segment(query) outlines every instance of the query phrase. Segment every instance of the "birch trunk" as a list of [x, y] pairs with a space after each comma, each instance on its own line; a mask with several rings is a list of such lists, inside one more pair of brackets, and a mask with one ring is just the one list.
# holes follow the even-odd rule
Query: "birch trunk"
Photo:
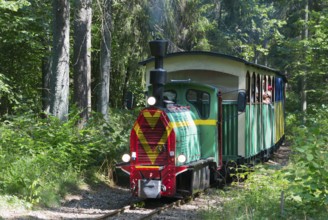
[[[307, 65], [305, 68], [305, 74], [301, 76], [301, 90], [300, 94], [301, 98], [301, 103], [303, 115], [303, 123], [306, 123], [306, 119], [307, 101], [307, 83], [306, 79], [307, 71]], [[304, 20], [305, 24], [304, 29], [304, 37], [303, 39], [307, 41], [309, 37], [308, 23], [309, 19], [309, 1], [307, 0], [305, 0], [305, 13]], [[305, 52], [308, 48], [306, 47], [304, 51], [304, 59], [306, 59], [306, 52]]]
[[111, 8], [112, 0], [103, 0], [101, 5], [102, 13], [102, 28], [101, 32], [102, 38], [101, 44], [100, 71], [100, 81], [99, 85], [98, 96], [97, 111], [103, 115], [106, 120], [108, 120], [108, 116], [109, 94], [110, 76], [111, 60], [111, 31], [112, 27], [111, 14]]
[[62, 121], [67, 120], [68, 113], [69, 97], [69, 29], [70, 7], [69, 0], [53, 0], [54, 29], [53, 32], [53, 51], [52, 74], [50, 83], [51, 89], [51, 94], [50, 113], [57, 117]]
[[75, 7], [74, 30], [74, 57], [73, 61], [74, 71], [74, 101], [81, 112], [81, 124], [88, 120], [91, 109], [91, 32], [92, 10], [92, 0], [75, 0]]

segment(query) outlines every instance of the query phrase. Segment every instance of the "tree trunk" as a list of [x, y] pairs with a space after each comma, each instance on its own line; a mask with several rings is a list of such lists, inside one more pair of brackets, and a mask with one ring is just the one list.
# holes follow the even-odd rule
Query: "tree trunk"
[[214, 14], [215, 18], [214, 18], [217, 23], [217, 26], [219, 30], [220, 28], [221, 22], [221, 18], [222, 14], [221, 16], [222, 4], [222, 0], [216, 1], [218, 0], [213, 0], [213, 3], [215, 7], [214, 10]]
[[[50, 86], [51, 75], [52, 63], [52, 57], [51, 57], [47, 55], [44, 58], [43, 56], [42, 65], [42, 110], [45, 114], [49, 114], [50, 110], [51, 97]], [[47, 50], [51, 50], [50, 46]]]
[[[301, 76], [301, 92], [300, 97], [301, 95], [301, 103], [303, 115], [303, 123], [307, 122], [306, 121], [306, 117], [307, 103], [307, 84], [306, 79], [307, 69], [307, 64], [305, 64], [305, 74]], [[304, 31], [304, 35], [303, 39], [306, 41], [308, 40], [309, 36], [308, 26], [309, 14], [309, 0], [305, 0], [305, 9], [304, 24], [305, 22]], [[306, 59], [306, 52], [308, 49], [306, 46], [304, 49], [304, 63]]]
[[130, 75], [131, 75], [129, 66], [128, 65], [126, 72], [123, 86], [123, 90], [122, 105], [120, 105], [124, 108], [126, 105], [126, 97], [128, 90], [128, 84], [130, 79]]
[[52, 65], [51, 88], [51, 96], [50, 113], [57, 117], [61, 120], [67, 120], [69, 99], [69, 29], [70, 7], [69, 0], [53, 0], [54, 29], [53, 32], [53, 61]]
[[75, 0], [75, 7], [74, 30], [74, 57], [73, 61], [74, 73], [74, 102], [77, 106], [81, 112], [81, 118], [80, 125], [82, 125], [88, 120], [89, 114], [91, 111], [91, 31], [92, 9], [92, 0]]
[[101, 42], [100, 63], [100, 81], [99, 85], [98, 96], [97, 111], [103, 115], [106, 120], [108, 120], [108, 116], [109, 94], [110, 74], [111, 62], [111, 31], [112, 27], [111, 16], [111, 8], [112, 0], [103, 0], [101, 5], [102, 13], [102, 28], [101, 32], [102, 38]]

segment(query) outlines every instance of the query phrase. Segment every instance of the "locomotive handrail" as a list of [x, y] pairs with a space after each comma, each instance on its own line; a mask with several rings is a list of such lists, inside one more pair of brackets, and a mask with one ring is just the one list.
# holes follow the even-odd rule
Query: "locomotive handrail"
[[186, 165], [188, 166], [188, 169], [192, 169], [192, 168], [204, 165], [206, 163], [213, 162], [214, 160], [213, 156], [212, 158], [211, 156], [210, 158], [198, 160], [199, 161], [194, 161], [188, 164], [183, 164]]
[[131, 163], [129, 162], [120, 162], [122, 163], [118, 163], [114, 166], [118, 167], [126, 165], [129, 165]]

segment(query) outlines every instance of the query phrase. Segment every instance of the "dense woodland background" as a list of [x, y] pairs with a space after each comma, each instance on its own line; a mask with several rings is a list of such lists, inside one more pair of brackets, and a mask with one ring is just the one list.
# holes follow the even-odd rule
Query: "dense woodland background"
[[[294, 161], [298, 162], [299, 169], [292, 168], [285, 179], [300, 179], [301, 185], [283, 184], [292, 207], [286, 212], [294, 215], [301, 209], [305, 216], [313, 216], [313, 206], [327, 211], [328, 156], [327, 151], [328, 105], [328, 0], [132, 0], [57, 0], [52, 1], [30, 0], [0, 1], [0, 169], [0, 194], [7, 203], [21, 199], [29, 206], [41, 204], [51, 206], [58, 203], [69, 187], [94, 176], [110, 174], [110, 168], [127, 145], [129, 132], [138, 108], [144, 106], [144, 92], [143, 69], [137, 63], [149, 57], [148, 41], [158, 37], [169, 40], [169, 52], [197, 50], [213, 51], [243, 58], [249, 61], [281, 70], [288, 77], [287, 98], [287, 135], [299, 151]], [[128, 91], [134, 92], [135, 100], [135, 111], [125, 110], [125, 98]]]

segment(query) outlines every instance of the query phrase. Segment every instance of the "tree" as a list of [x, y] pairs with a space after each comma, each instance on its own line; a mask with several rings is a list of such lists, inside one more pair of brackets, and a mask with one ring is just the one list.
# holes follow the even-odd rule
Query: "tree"
[[152, 2], [144, 0], [129, 1], [123, 0], [118, 0], [113, 6], [112, 10], [113, 29], [114, 29], [112, 37], [112, 69], [110, 81], [111, 81], [110, 92], [110, 105], [116, 108], [120, 108], [124, 107], [125, 99], [125, 95], [128, 91], [132, 92], [136, 101], [136, 105], [141, 106], [144, 102], [144, 87], [145, 83], [143, 79], [143, 71], [138, 63], [139, 61], [149, 57], [149, 48], [148, 44], [149, 40], [153, 39], [151, 35], [149, 19], [150, 19], [149, 6]]
[[91, 110], [91, 30], [92, 8], [92, 0], [75, 0], [75, 7], [74, 30], [74, 56], [73, 60], [74, 74], [74, 101], [81, 112], [81, 124], [88, 120], [88, 117]]
[[[53, 15], [51, 13], [51, 3], [37, 0], [33, 3], [33, 14], [37, 12], [38, 14], [42, 14], [42, 16], [37, 16], [41, 20], [37, 23], [39, 27], [40, 25], [39, 30], [44, 34], [41, 35], [42, 51], [42, 59], [41, 63], [42, 81], [42, 111], [46, 114], [50, 114], [51, 93], [50, 82], [51, 78], [52, 66], [52, 46], [51, 44], [53, 35], [52, 30], [50, 27], [51, 21], [53, 19]], [[34, 7], [38, 9], [34, 9]]]
[[289, 75], [289, 89], [288, 94], [291, 98], [287, 103], [288, 111], [297, 112], [302, 112], [304, 116], [310, 111], [318, 107], [327, 102], [328, 76], [327, 71], [327, 59], [328, 49], [326, 40], [328, 35], [328, 6], [326, 1], [321, 0], [317, 1], [299, 0], [285, 1], [284, 8], [286, 15], [285, 19], [287, 23], [282, 30], [285, 39], [277, 47], [274, 55], [276, 66], [287, 71]]
[[[51, 25], [52, 15], [51, 6], [51, 2], [36, 0], [27, 1], [0, 1], [8, 7], [0, 8], [0, 73], [4, 75], [8, 80], [9, 85], [12, 90], [10, 94], [6, 94], [1, 97], [0, 114], [5, 112], [11, 114], [16, 113], [20, 110], [24, 111], [29, 110], [37, 112], [41, 111], [41, 91], [47, 91], [47, 95], [51, 93], [48, 89], [44, 90], [41, 86], [41, 63], [44, 57], [48, 57], [51, 53], [48, 48], [50, 48], [52, 38]], [[27, 2], [27, 5], [22, 5], [23, 2]], [[16, 101], [12, 101], [14, 97]]]
[[53, 30], [53, 55], [52, 70], [52, 74], [50, 82], [51, 88], [51, 98], [50, 113], [55, 116], [62, 120], [66, 120], [68, 115], [69, 93], [69, 37], [70, 25], [69, 21], [70, 17], [70, 5], [69, 0], [53, 0], [54, 29]]
[[108, 117], [109, 95], [110, 74], [111, 68], [111, 42], [112, 38], [111, 34], [112, 28], [112, 21], [111, 14], [112, 0], [102, 0], [99, 6], [101, 13], [101, 35], [100, 58], [100, 72], [98, 96], [97, 105], [97, 111], [101, 113], [107, 121]]
[[209, 21], [206, 16], [210, 4], [205, 1], [199, 0], [175, 0], [163, 1], [153, 0], [149, 5], [150, 17], [150, 25], [151, 31], [156, 35], [154, 36], [167, 39], [170, 41], [169, 50], [171, 52], [179, 51], [202, 50], [210, 50], [206, 37], [206, 33], [210, 25]]

